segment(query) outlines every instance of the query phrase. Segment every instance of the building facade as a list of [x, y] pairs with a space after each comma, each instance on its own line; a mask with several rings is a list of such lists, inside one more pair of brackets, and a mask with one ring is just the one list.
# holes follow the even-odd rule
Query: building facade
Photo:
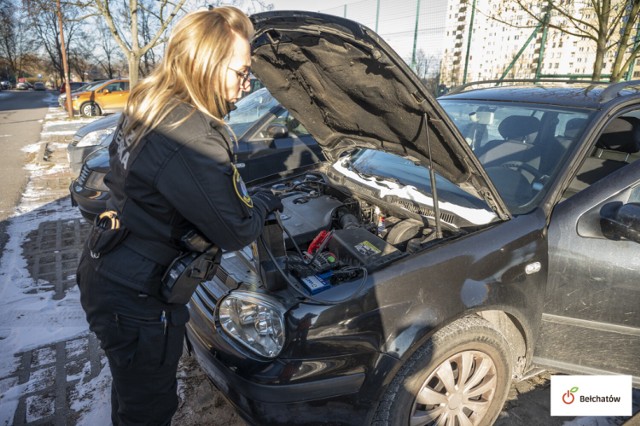
[[[568, 78], [588, 78], [592, 76], [596, 52], [596, 42], [592, 39], [570, 35], [565, 31], [578, 32], [569, 19], [557, 10], [547, 10], [547, 2], [526, 0], [525, 10], [512, 0], [448, 0], [445, 36], [440, 82], [449, 87], [473, 81], [500, 79]], [[559, 0], [556, 5], [568, 14], [584, 22], [582, 30], [597, 23], [597, 17], [589, 2], [578, 0]], [[610, 48], [605, 55], [602, 70], [602, 78], [608, 80], [615, 60], [616, 48]], [[629, 77], [636, 79], [640, 78], [640, 61], [636, 60]], [[606, 42], [613, 44], [620, 39], [619, 30], [613, 32]], [[620, 7], [627, 9], [623, 14], [630, 10], [629, 1], [613, 0]], [[638, 43], [638, 26], [636, 25], [629, 39]], [[545, 15], [551, 24], [567, 30], [561, 31], [545, 24]]]

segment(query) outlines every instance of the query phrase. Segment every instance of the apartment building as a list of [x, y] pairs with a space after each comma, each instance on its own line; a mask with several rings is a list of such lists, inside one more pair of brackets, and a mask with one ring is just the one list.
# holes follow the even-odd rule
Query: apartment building
[[[595, 57], [595, 41], [579, 38], [549, 27], [545, 30], [544, 26], [512, 0], [474, 0], [462, 0], [448, 0], [444, 47], [440, 82], [450, 87], [472, 81], [505, 78], [564, 78], [579, 76], [591, 76]], [[577, 0], [558, 0], [561, 6], [575, 16], [587, 22], [595, 22], [596, 15], [586, 2]], [[537, 17], [544, 18], [546, 2], [530, 1], [528, 9]], [[605, 55], [602, 74], [610, 74], [615, 57], [616, 51], [612, 49]], [[553, 23], [564, 28], [570, 28], [570, 21], [556, 12], [548, 17]], [[636, 60], [635, 66], [631, 73], [633, 78], [640, 78], [640, 60]], [[623, 7], [629, 2], [618, 0]], [[616, 33], [612, 39], [620, 36]]]

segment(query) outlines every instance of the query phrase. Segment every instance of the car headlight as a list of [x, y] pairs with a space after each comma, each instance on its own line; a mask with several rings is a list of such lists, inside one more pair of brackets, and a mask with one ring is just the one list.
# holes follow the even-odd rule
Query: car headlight
[[88, 177], [85, 183], [86, 188], [102, 192], [108, 192], [109, 189], [104, 182], [105, 173], [91, 172]]
[[113, 133], [116, 127], [111, 127], [105, 129], [94, 131], [87, 134], [83, 137], [80, 140], [75, 147], [83, 147], [100, 145], [104, 138], [105, 138]]
[[222, 300], [217, 311], [220, 324], [222, 328], [229, 336], [257, 354], [269, 358], [277, 357], [282, 349], [285, 341], [284, 320], [284, 308], [275, 301], [259, 294], [252, 294], [240, 292], [233, 292]]

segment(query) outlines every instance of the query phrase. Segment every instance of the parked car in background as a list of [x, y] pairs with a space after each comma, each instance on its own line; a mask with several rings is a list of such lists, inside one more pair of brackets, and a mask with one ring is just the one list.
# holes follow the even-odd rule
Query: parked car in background
[[16, 89], [19, 90], [28, 90], [32, 87], [31, 86], [28, 82], [18, 82], [16, 85]]
[[[236, 166], [246, 182], [316, 163], [323, 159], [320, 148], [305, 128], [280, 105], [266, 89], [260, 89], [238, 101], [237, 106], [225, 119], [237, 139], [235, 146]], [[69, 145], [70, 158], [78, 158], [89, 150], [98, 148], [87, 157], [78, 176], [69, 186], [73, 205], [78, 205], [83, 216], [90, 220], [105, 209], [109, 194], [108, 189], [104, 183], [104, 177], [109, 170], [109, 156], [107, 146], [113, 138], [113, 127], [101, 129], [85, 135], [86, 140], [96, 141], [101, 147], [87, 145], [83, 147]], [[113, 125], [117, 124], [115, 113]]]
[[114, 113], [101, 118], [80, 128], [74, 135], [72, 140], [67, 147], [67, 155], [70, 167], [75, 176], [79, 174], [81, 167], [87, 156], [99, 148], [104, 146], [108, 146], [111, 141], [111, 137], [121, 116], [121, 113]]
[[47, 90], [45, 84], [42, 82], [39, 81], [34, 83], [33, 88], [34, 90], [41, 91]]
[[84, 91], [78, 92], [72, 95], [73, 106], [73, 110], [86, 117], [89, 117], [122, 111], [126, 104], [129, 94], [129, 81], [125, 79], [114, 79], [106, 81], [101, 84], [92, 86], [91, 89], [86, 88]]
[[10, 81], [6, 80], [2, 81], [0, 81], [0, 86], [3, 90], [7, 90], [12, 88], [12, 85]]
[[[71, 91], [72, 97], [78, 93], [85, 91], [90, 91], [97, 87], [102, 86], [106, 80], [101, 80], [85, 84]], [[66, 103], [66, 92], [64, 92], [59, 95], [58, 99], [58, 103], [61, 107], [66, 108], [65, 101]]]
[[200, 285], [189, 303], [188, 339], [203, 370], [251, 424], [409, 425], [413, 424], [492, 425], [501, 411], [512, 381], [524, 378], [533, 368], [546, 367], [566, 372], [631, 375], [634, 386], [640, 386], [640, 160], [640, 81], [611, 84], [525, 85], [454, 92], [436, 101], [406, 63], [373, 30], [337, 16], [298, 11], [257, 13], [251, 16], [256, 32], [251, 44], [252, 70], [276, 98], [305, 126], [322, 148], [328, 161], [283, 178], [262, 181], [249, 190], [270, 190], [279, 196], [284, 207], [279, 221], [268, 221], [259, 243], [223, 255], [215, 278]]
[[[72, 92], [82, 88], [92, 83], [86, 82], [70, 82], [69, 85]], [[60, 86], [59, 91], [62, 95], [62, 93], [66, 93], [66, 84], [64, 81]]]

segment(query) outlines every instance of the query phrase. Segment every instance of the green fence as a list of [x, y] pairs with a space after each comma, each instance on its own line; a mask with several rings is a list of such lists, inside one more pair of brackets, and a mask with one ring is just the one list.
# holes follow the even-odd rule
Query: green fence
[[435, 76], [439, 73], [440, 61], [442, 57], [442, 48], [445, 31], [447, 0], [441, 0], [364, 0], [329, 9], [319, 10], [319, 12], [340, 16], [359, 22], [376, 31], [417, 73], [420, 77], [427, 78]]
[[[557, 19], [557, 14], [546, 15], [546, 3], [540, 2], [537, 14], [540, 20], [528, 19], [514, 1], [502, 0], [363, 0], [328, 9], [320, 9], [319, 12], [343, 17], [359, 22], [376, 31], [414, 70], [418, 76], [438, 87], [440, 83], [449, 87], [476, 80], [561, 78], [576, 79], [590, 78], [592, 74], [595, 46], [592, 41], [571, 36], [548, 27], [542, 18]], [[625, 74], [625, 79], [636, 79], [640, 77], [640, 64], [636, 65], [632, 62]], [[610, 73], [614, 57], [607, 55], [602, 72], [605, 79]], [[640, 43], [640, 21], [630, 40]], [[498, 10], [502, 10], [504, 22], [497, 21], [495, 17]], [[629, 0], [614, 0], [625, 6]], [[566, 0], [573, 5], [575, 0]], [[581, 7], [575, 2], [575, 8]]]

